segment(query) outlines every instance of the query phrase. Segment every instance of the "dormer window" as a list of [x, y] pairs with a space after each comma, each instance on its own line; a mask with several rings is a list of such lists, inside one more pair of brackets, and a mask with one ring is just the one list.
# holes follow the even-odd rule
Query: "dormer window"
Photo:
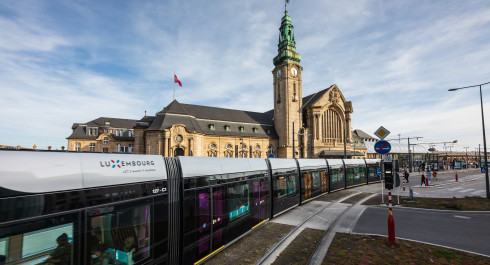
[[245, 130], [244, 126], [240, 126], [239, 128], [240, 132], [243, 132], [241, 133], [245, 132]]
[[105, 121], [104, 124], [106, 125], [110, 125], [112, 123], [109, 121]]
[[258, 133], [258, 128], [255, 128], [254, 126], [253, 131], [254, 133]]
[[213, 130], [215, 130], [215, 125], [213, 124], [209, 124], [209, 130], [215, 131]]
[[266, 132], [267, 135], [270, 135], [271, 132], [270, 129], [267, 129]]
[[230, 126], [229, 125], [225, 125], [225, 130], [226, 132], [230, 132], [231, 130]]
[[97, 128], [89, 128], [89, 130], [88, 134], [91, 136], [97, 136]]

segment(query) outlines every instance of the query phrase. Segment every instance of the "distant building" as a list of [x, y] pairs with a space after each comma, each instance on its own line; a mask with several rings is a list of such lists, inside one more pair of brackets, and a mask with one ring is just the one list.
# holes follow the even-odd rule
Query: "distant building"
[[145, 116], [137, 121], [133, 120], [100, 118], [85, 124], [73, 124], [73, 134], [68, 137], [68, 150], [104, 152], [129, 152], [170, 156], [255, 157], [265, 158], [270, 155], [283, 158], [343, 158], [345, 153], [349, 158], [366, 156], [366, 148], [361, 137], [352, 133], [351, 126], [352, 103], [346, 100], [337, 85], [332, 85], [327, 88], [307, 96], [302, 97], [302, 78], [301, 55], [296, 52], [293, 24], [286, 10], [281, 22], [277, 55], [273, 60], [273, 109], [263, 113], [195, 105], [181, 103], [175, 100], [153, 116]]
[[74, 123], [72, 126], [72, 134], [67, 138], [68, 142], [68, 150], [71, 151], [98, 152], [111, 152], [134, 153], [134, 143], [135, 139], [134, 134], [135, 133], [133, 128], [136, 124], [136, 120], [113, 118], [100, 117], [87, 123]]

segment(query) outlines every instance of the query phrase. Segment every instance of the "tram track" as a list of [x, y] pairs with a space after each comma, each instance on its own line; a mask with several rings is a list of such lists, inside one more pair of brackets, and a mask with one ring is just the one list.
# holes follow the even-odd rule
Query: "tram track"
[[[264, 255], [256, 264], [272, 264], [275, 260], [281, 253], [289, 244], [306, 226], [309, 220], [318, 215], [325, 210], [334, 206], [336, 206], [343, 201], [361, 194], [361, 192], [357, 192], [345, 196], [338, 199], [323, 207], [316, 211], [299, 224], [286, 235]], [[356, 204], [352, 204], [346, 208], [341, 211], [332, 221], [319, 242], [313, 253], [314, 255], [317, 251], [319, 246], [333, 229], [340, 219], [348, 210], [352, 208]]]

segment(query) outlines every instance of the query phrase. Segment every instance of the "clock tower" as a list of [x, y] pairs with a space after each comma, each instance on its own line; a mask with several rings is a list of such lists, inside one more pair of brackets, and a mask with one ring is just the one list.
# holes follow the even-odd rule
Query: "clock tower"
[[295, 158], [299, 158], [299, 136], [298, 134], [303, 126], [302, 121], [302, 68], [299, 64], [301, 60], [301, 55], [296, 52], [294, 33], [291, 18], [288, 13], [286, 8], [285, 13], [281, 21], [278, 49], [278, 54], [273, 60], [275, 67], [272, 72], [273, 76], [274, 96], [274, 125], [279, 137], [278, 150], [278, 157], [283, 158], [292, 158], [295, 151]]

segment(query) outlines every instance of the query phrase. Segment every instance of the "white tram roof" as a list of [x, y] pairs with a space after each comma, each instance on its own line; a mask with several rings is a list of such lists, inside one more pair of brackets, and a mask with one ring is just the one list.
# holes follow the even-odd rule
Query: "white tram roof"
[[381, 160], [379, 159], [365, 159], [366, 163], [366, 164], [370, 165], [375, 164], [379, 164]]
[[106, 154], [80, 153], [25, 151], [0, 151], [0, 173], [1, 179], [0, 186], [9, 189], [22, 192], [35, 193], [59, 191], [141, 182], [162, 180], [167, 178], [163, 156], [151, 155], [117, 154], [116, 153]]
[[270, 161], [271, 169], [278, 169], [297, 168], [296, 162], [294, 159], [276, 158], [270, 158], [269, 161]]
[[183, 176], [184, 178], [201, 176], [208, 176], [213, 175], [235, 173], [267, 170], [267, 166], [264, 159], [255, 158], [227, 158], [205, 157], [198, 157], [180, 156], [179, 159], [182, 166]]
[[344, 159], [344, 162], [346, 166], [351, 165], [361, 165], [365, 166], [365, 161], [362, 159]]
[[343, 166], [343, 164], [342, 159], [327, 159], [328, 164], [330, 167], [333, 166]]
[[327, 165], [325, 159], [297, 159], [298, 162], [300, 166], [300, 168], [303, 167], [322, 167], [326, 168]]

